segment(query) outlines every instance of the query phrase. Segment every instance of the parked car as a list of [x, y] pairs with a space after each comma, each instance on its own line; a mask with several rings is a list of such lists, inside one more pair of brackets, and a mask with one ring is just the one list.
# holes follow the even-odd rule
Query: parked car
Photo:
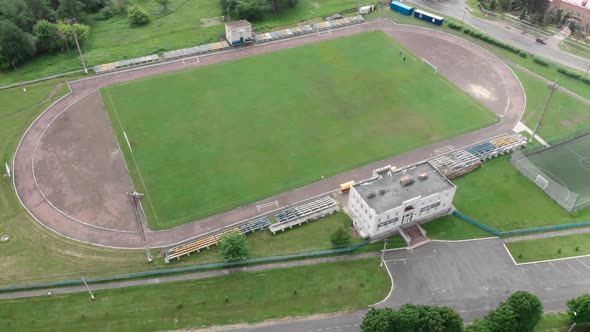
[[541, 44], [546, 45], [546, 43], [544, 39], [540, 38], [536, 38], [536, 42]]

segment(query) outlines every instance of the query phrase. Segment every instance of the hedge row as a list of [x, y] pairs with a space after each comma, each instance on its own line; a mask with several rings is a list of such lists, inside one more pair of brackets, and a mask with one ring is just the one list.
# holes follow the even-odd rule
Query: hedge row
[[549, 66], [550, 63], [546, 60], [543, 58], [535, 56], [533, 56], [533, 61], [536, 63], [546, 67]]
[[500, 41], [488, 35], [477, 30], [472, 30], [468, 28], [465, 28], [460, 25], [456, 24], [450, 21], [447, 25], [451, 28], [456, 30], [461, 31], [466, 34], [494, 45], [519, 55], [524, 58], [526, 58], [530, 55], [527, 52], [511, 45]]
[[586, 75], [582, 75], [581, 73], [575, 72], [562, 67], [558, 67], [557, 70], [560, 73], [571, 78], [578, 80], [590, 85], [590, 77]]

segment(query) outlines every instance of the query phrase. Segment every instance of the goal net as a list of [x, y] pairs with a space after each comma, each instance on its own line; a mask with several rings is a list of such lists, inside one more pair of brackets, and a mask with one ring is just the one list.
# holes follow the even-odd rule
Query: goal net
[[422, 64], [426, 64], [434, 69], [434, 71], [435, 75], [436, 75], [438, 71], [437, 67], [424, 58], [421, 58], [421, 60]]

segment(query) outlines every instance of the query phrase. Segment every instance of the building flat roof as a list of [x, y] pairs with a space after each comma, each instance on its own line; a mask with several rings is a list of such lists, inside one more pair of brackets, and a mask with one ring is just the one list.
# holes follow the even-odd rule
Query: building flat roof
[[[369, 206], [379, 214], [397, 207], [401, 205], [405, 201], [415, 198], [419, 196], [424, 197], [455, 187], [449, 180], [440, 173], [428, 162], [424, 162], [407, 168], [396, 171], [388, 169], [378, 172], [378, 177], [358, 184], [354, 186], [355, 189]], [[406, 176], [413, 180], [413, 183], [405, 186], [401, 184], [400, 180]], [[418, 178], [422, 173], [426, 173], [427, 177], [422, 180]]]
[[[586, 0], [561, 0], [564, 2], [578, 6], [587, 10], [590, 10], [590, 1]], [[553, 0], [549, 1], [552, 2], [553, 2]]]
[[251, 26], [251, 24], [249, 21], [245, 20], [237, 20], [239, 21], [234, 21], [226, 22], [225, 24], [229, 27], [238, 27], [247, 26]]

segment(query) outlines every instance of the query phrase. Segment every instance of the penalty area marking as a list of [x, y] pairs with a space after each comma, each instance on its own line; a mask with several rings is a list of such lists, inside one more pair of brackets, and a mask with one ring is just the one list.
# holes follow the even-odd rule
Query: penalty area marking
[[131, 152], [133, 152], [131, 147], [130, 142], [128, 139], [128, 137], [125, 131], [123, 131], [124, 137]]
[[[184, 58], [183, 60], [183, 64], [185, 65], [189, 64], [200, 63], [200, 61], [199, 56], [195, 56], [193, 57]], [[193, 60], [196, 59], [196, 61], [188, 61], [187, 63], [187, 60]]]
[[279, 205], [278, 200], [275, 200], [275, 201], [263, 204], [257, 205], [257, 209], [259, 213], [261, 211], [259, 210], [269, 207], [276, 206], [278, 209]]

